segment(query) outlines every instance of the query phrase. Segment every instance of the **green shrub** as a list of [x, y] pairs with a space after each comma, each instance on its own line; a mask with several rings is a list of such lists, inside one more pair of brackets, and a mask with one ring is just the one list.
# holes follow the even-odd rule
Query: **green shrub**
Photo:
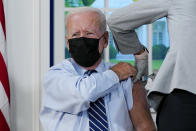
[[84, 5], [85, 6], [89, 6], [96, 0], [82, 0], [82, 1]]
[[112, 45], [110, 45], [109, 48], [110, 55], [110, 59], [112, 59], [116, 58], [117, 53], [118, 53], [114, 46]]
[[94, 4], [92, 3], [96, 0], [76, 0], [78, 1], [70, 0], [65, 0], [65, 7], [72, 7], [85, 6], [91, 6], [89, 5]]
[[70, 58], [70, 54], [67, 47], [65, 47], [65, 58]]
[[158, 44], [160, 45], [153, 45], [152, 52], [152, 56], [153, 60], [157, 60], [164, 59], [169, 48], [162, 44]]

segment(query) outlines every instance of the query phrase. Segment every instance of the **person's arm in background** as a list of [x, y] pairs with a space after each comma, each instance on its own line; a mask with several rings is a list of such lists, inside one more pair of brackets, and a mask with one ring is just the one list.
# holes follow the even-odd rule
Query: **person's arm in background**
[[139, 1], [129, 5], [114, 12], [113, 13], [109, 18], [107, 22], [110, 29], [113, 35], [115, 43], [119, 51], [124, 54], [134, 54], [136, 59], [136, 66], [138, 73], [134, 82], [135, 82], [133, 89], [133, 104], [134, 102], [133, 108], [130, 112], [133, 123], [137, 131], [144, 130], [151, 131], [156, 130], [151, 116], [146, 98], [146, 93], [145, 88], [141, 87], [142, 86], [138, 83], [136, 81], [142, 77], [142, 75], [146, 74], [148, 69], [148, 63], [147, 58], [148, 56], [144, 49], [143, 45], [140, 43], [135, 31], [134, 30], [142, 25], [151, 23], [160, 18], [167, 16], [168, 12], [168, 10], [171, 4], [170, 0], [139, 0]]
[[140, 0], [123, 8], [119, 9], [112, 13], [107, 22], [110, 29], [113, 35], [115, 43], [119, 51], [124, 54], [134, 54], [136, 59], [136, 68], [138, 72], [136, 76], [136, 80], [133, 82], [135, 82], [140, 79], [141, 79], [142, 76], [147, 75], [148, 71], [148, 66], [147, 68], [148, 62], [148, 56], [146, 52], [144, 52], [144, 46], [140, 43], [136, 33], [134, 30], [142, 25], [151, 23], [160, 18], [167, 16], [168, 12], [168, 8], [169, 8], [171, 4], [170, 1], [172, 0]]
[[156, 128], [154, 123], [150, 112], [148, 102], [147, 104], [146, 91], [145, 89], [140, 81], [136, 81], [138, 82], [134, 83], [132, 92], [133, 96], [133, 107], [130, 111], [130, 116], [134, 126], [136, 130], [137, 131], [156, 131]]

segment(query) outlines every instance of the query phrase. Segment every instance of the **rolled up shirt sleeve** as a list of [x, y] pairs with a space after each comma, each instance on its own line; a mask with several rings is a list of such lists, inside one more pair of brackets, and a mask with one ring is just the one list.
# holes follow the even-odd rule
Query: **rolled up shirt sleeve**
[[70, 67], [66, 65], [67, 66], [57, 66], [50, 69], [46, 75], [44, 79], [43, 101], [43, 105], [48, 108], [58, 111], [74, 114], [76, 114], [89, 108], [89, 104], [91, 101], [95, 101], [99, 98], [104, 96], [108, 93], [112, 91], [113, 85], [118, 84], [119, 80], [116, 74], [111, 70], [106, 70], [105, 72], [92, 74], [91, 76], [78, 75], [71, 65]]
[[130, 111], [132, 109], [133, 105], [133, 96], [132, 92], [133, 84], [131, 79], [129, 77], [128, 79], [121, 82], [123, 89], [125, 98], [127, 105], [128, 110]]

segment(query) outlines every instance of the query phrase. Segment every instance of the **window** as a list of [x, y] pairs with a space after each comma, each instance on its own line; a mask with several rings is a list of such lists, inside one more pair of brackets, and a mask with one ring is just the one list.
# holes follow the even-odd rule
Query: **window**
[[[153, 33], [152, 41], [152, 45], [149, 46], [147, 42], [148, 40], [148, 26], [146, 25], [139, 27], [136, 31], [138, 35], [140, 42], [151, 50], [152, 48], [152, 63], [149, 63], [149, 66], [151, 66], [153, 70], [157, 71], [160, 67], [167, 51], [169, 47], [169, 39], [167, 31], [167, 24], [165, 19], [164, 18], [157, 21], [152, 24], [152, 35]], [[84, 6], [89, 6], [93, 7], [98, 8], [103, 11], [106, 16], [106, 18], [114, 11], [119, 8], [123, 7], [136, 1], [138, 0], [65, 0], [65, 2], [64, 6], [65, 6], [64, 10], [65, 18], [67, 14], [72, 8]], [[106, 61], [110, 61], [116, 63], [120, 61], [125, 61], [134, 64], [134, 59], [133, 55], [124, 55], [120, 53], [116, 50], [115, 44], [110, 31], [109, 32], [109, 47], [105, 50], [104, 55], [104, 60]], [[65, 45], [65, 58], [71, 57], [70, 56], [67, 47]]]
[[163, 18], [157, 21], [152, 24], [153, 39], [152, 50], [152, 67], [154, 72], [157, 72], [161, 65], [163, 61], [163, 59], [164, 59], [169, 48], [169, 38], [167, 29], [166, 20], [167, 19]]

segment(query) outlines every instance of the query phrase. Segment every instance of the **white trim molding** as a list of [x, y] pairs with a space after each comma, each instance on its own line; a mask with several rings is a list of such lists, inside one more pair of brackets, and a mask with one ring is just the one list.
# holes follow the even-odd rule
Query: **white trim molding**
[[147, 30], [148, 34], [147, 32], [148, 40], [148, 48], [149, 52], [148, 57], [148, 73], [151, 74], [152, 74], [153, 70], [152, 72], [152, 37], [153, 39], [152, 32], [152, 24], [149, 24], [148, 26], [147, 24], [147, 28], [148, 32]]
[[32, 127], [33, 127], [32, 131], [41, 131], [42, 129], [39, 119], [39, 117], [41, 106], [41, 102], [42, 98], [41, 96], [41, 92], [43, 77], [46, 72], [49, 68], [50, 52], [49, 53], [50, 47], [50, 43], [49, 38], [50, 32], [49, 34], [50, 28], [49, 30], [50, 25], [49, 16], [50, 18], [49, 3], [50, 5], [49, 0], [33, 0], [33, 18], [34, 22], [33, 31], [33, 42], [34, 48], [31, 50], [34, 50], [34, 55], [32, 59], [34, 64], [33, 75], [34, 80], [33, 84], [34, 83], [32, 91], [32, 108], [33, 106], [32, 114], [33, 112], [32, 119]]
[[40, 113], [42, 97], [42, 92], [43, 78], [45, 73], [46, 73], [50, 66], [50, 0], [41, 0], [40, 3], [40, 18], [40, 31], [39, 29], [40, 35], [40, 53], [39, 58], [40, 56], [39, 64], [40, 62], [40, 67], [39, 72], [40, 70], [40, 76], [39, 81], [40, 79], [39, 85], [40, 83], [40, 88], [34, 91], [34, 93], [40, 92], [39, 93], [39, 97], [38, 94], [34, 96], [40, 99], [36, 99], [36, 103], [35, 109], [36, 107], [36, 113], [38, 116], [35, 120], [37, 120], [39, 121], [36, 121], [36, 129], [33, 131], [43, 131], [42, 127], [39, 120], [39, 114]]
[[64, 13], [64, 0], [54, 0], [54, 64], [57, 64], [64, 59], [65, 59], [65, 30]]
[[39, 20], [40, 12], [40, 5], [39, 0], [34, 0], [33, 3], [33, 43], [32, 41], [33, 45], [32, 51], [33, 50], [32, 60], [34, 65], [33, 66], [32, 79], [33, 77], [32, 84], [33, 82], [32, 89], [32, 108], [33, 106], [32, 113], [32, 131], [38, 131], [39, 129], [39, 99], [40, 77], [40, 46], [39, 48], [40, 42], [40, 30], [39, 32], [40, 24], [40, 18]]

